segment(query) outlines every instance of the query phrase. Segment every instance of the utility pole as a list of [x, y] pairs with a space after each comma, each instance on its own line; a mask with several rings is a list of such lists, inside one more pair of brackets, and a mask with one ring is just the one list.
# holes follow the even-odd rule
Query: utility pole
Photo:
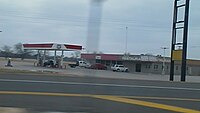
[[165, 66], [166, 58], [165, 57], [166, 49], [170, 49], [166, 47], [161, 47], [162, 50], [163, 48], [163, 63], [162, 70], [162, 74], [165, 75]]

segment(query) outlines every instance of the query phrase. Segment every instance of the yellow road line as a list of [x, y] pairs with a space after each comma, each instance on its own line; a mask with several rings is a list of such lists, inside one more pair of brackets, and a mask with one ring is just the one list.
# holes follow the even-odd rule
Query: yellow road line
[[[55, 93], [39, 92], [24, 92], [8, 91], [0, 91], [0, 94], [6, 94], [21, 95], [33, 95], [48, 96], [75, 96], [73, 97], [82, 96], [80, 97], [87, 96], [94, 96], [90, 94], [76, 94], [60, 93]], [[175, 100], [185, 101], [189, 101], [200, 102], [200, 99], [196, 99], [182, 98], [174, 98], [158, 97], [153, 97], [137, 96], [118, 96], [116, 95], [114, 96], [126, 98], [141, 99], [146, 99], [161, 100], [173, 100], [177, 101]], [[110, 95], [97, 95], [100, 96], [112, 96]]]
[[17, 95], [31, 95], [46, 96], [67, 96], [78, 97], [83, 96], [81, 97], [85, 96], [89, 96], [86, 94], [74, 94], [60, 93], [54, 93], [40, 92], [22, 92], [8, 91], [0, 91], [0, 94]]
[[[76, 97], [87, 97], [100, 99], [112, 101], [124, 103], [135, 105], [143, 106], [148, 107], [160, 109], [164, 109], [165, 110], [178, 112], [191, 113], [200, 113], [200, 111], [196, 110], [189, 109], [180, 107], [173, 106], [162, 104], [152, 102], [140, 101], [142, 100], [129, 99], [127, 98], [133, 97], [135, 96], [124, 96], [122, 97], [118, 96], [104, 95], [100, 95], [84, 94], [76, 94], [60, 93], [56, 93], [40, 92], [25, 92], [9, 91], [0, 91], [0, 95], [4, 94], [7, 95], [30, 95], [47, 96], [53, 96]], [[160, 97], [145, 97], [147, 98], [161, 99], [165, 99]], [[171, 98], [165, 98], [167, 99], [183, 100], [185, 99]], [[184, 100], [195, 101], [195, 99], [194, 99], [186, 99]], [[139, 98], [146, 98], [144, 97], [138, 97]], [[135, 98], [137, 98], [137, 97], [136, 95]]]
[[196, 99], [184, 98], [177, 98], [163, 97], [151, 97], [137, 96], [120, 96], [126, 98], [140, 99], [146, 99], [159, 100], [168, 100], [181, 101], [187, 101], [200, 102], [200, 99]]
[[149, 107], [154, 108], [166, 110], [171, 111], [177, 112], [188, 113], [200, 113], [200, 111], [196, 110], [189, 109], [185, 108], [179, 107], [168, 105], [155, 103], [153, 102], [149, 102], [137, 100], [124, 98], [115, 96], [101, 96], [96, 95], [92, 96], [92, 97], [101, 99], [113, 101], [118, 102], [130, 104], [136, 105]]

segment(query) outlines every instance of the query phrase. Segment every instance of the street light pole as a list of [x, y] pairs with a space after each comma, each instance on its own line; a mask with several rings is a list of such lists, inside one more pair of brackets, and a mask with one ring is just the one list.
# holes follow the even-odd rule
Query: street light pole
[[165, 53], [166, 49], [169, 49], [166, 47], [161, 47], [162, 50], [163, 48], [163, 63], [162, 70], [162, 74], [165, 75], [165, 61], [166, 63]]
[[128, 27], [126, 25], [126, 36], [125, 49], [125, 54], [127, 54], [127, 46], [128, 34]]

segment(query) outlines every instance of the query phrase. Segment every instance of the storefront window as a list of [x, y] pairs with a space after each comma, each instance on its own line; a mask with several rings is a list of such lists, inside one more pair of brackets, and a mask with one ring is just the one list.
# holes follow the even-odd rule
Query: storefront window
[[101, 63], [101, 60], [96, 60], [96, 63]]
[[151, 65], [146, 65], [146, 68], [149, 69], [151, 68]]

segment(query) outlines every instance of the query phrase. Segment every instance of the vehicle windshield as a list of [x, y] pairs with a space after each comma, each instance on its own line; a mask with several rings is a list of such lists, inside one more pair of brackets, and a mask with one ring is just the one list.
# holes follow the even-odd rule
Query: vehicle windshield
[[174, 112], [191, 113], [200, 113], [200, 0], [0, 0], [0, 113], [170, 113]]

